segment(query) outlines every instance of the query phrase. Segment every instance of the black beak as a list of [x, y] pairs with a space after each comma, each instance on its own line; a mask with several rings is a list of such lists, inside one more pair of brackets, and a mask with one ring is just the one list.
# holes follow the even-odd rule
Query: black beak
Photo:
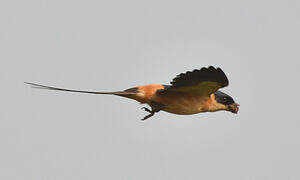
[[239, 107], [240, 105], [236, 103], [233, 103], [229, 105], [228, 104], [229, 110], [230, 111], [233, 113], [237, 114], [239, 110]]

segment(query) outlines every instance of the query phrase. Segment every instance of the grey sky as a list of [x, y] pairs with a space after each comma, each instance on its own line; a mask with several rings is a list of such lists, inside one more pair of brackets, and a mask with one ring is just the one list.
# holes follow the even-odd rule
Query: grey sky
[[[248, 1], [222, 0], [202, 1], [157, 1], [119, 0], [113, 1], [25, 0], [5, 0], [0, 2], [0, 78], [1, 82], [0, 109], [0, 179], [11, 180], [121, 179], [136, 180], [196, 179], [215, 180], [223, 179], [230, 180], [296, 180], [300, 178], [299, 167], [300, 134], [299, 127], [299, 89], [300, 1], [266, 1], [256, 0]], [[127, 99], [109, 96], [68, 93], [32, 89], [22, 83], [27, 81], [68, 88], [88, 90], [121, 90], [138, 85], [154, 83], [168, 83], [179, 73], [209, 65], [221, 67], [228, 76], [230, 85], [222, 90], [231, 95], [241, 106], [238, 115], [227, 112], [206, 113], [189, 116], [181, 116], [161, 112], [145, 122], [139, 121], [146, 114], [138, 103]]]

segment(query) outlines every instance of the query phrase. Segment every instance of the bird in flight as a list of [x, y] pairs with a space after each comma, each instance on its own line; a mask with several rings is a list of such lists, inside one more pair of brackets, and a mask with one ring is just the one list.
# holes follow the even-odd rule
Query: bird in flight
[[34, 87], [43, 89], [52, 90], [83, 93], [98, 94], [115, 95], [135, 100], [143, 104], [147, 104], [152, 108], [143, 107], [144, 111], [150, 113], [141, 120], [145, 120], [151, 117], [156, 113], [160, 111], [164, 111], [175, 114], [182, 115], [188, 115], [206, 112], [213, 112], [222, 110], [229, 111], [236, 114], [239, 109], [239, 104], [235, 103], [232, 97], [220, 91], [218, 89], [228, 86], [228, 80], [224, 72], [220, 68], [216, 68], [210, 65], [208, 68], [205, 67], [177, 75], [169, 85], [157, 84], [138, 86], [121, 91], [109, 92], [85, 91], [60, 88], [32, 83], [26, 82], [25, 83]]

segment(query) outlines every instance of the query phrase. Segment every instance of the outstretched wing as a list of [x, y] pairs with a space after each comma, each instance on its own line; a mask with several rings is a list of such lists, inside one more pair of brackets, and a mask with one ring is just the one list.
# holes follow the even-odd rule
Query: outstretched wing
[[182, 73], [178, 75], [172, 80], [171, 85], [171, 86], [159, 92], [161, 95], [165, 94], [169, 92], [180, 92], [192, 95], [208, 95], [216, 91], [221, 88], [228, 86], [228, 80], [224, 72], [219, 68], [215, 68], [211, 66], [207, 68], [204, 67], [199, 70], [195, 70], [191, 72], [189, 71], [185, 73]]

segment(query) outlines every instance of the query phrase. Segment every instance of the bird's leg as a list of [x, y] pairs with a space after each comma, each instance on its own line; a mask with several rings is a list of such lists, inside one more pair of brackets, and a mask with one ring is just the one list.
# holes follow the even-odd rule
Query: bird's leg
[[142, 119], [140, 120], [145, 120], [153, 116], [155, 112], [153, 111], [153, 107], [151, 107], [151, 110], [145, 107], [143, 107], [141, 108], [145, 110], [145, 111], [150, 113], [150, 114], [146, 116]]
[[154, 114], [155, 113], [150, 113], [150, 114], [146, 116], [142, 119], [141, 120], [143, 121], [153, 116]]
[[151, 113], [150, 114], [144, 117], [142, 120], [145, 120], [153, 116], [155, 113], [160, 111], [164, 106], [164, 105], [158, 103], [152, 102], [149, 104], [151, 108], [151, 110], [145, 107], [141, 108], [143, 109], [147, 112]]
[[140, 108], [143, 109], [147, 112], [151, 113], [153, 112], [149, 109], [145, 107]]

